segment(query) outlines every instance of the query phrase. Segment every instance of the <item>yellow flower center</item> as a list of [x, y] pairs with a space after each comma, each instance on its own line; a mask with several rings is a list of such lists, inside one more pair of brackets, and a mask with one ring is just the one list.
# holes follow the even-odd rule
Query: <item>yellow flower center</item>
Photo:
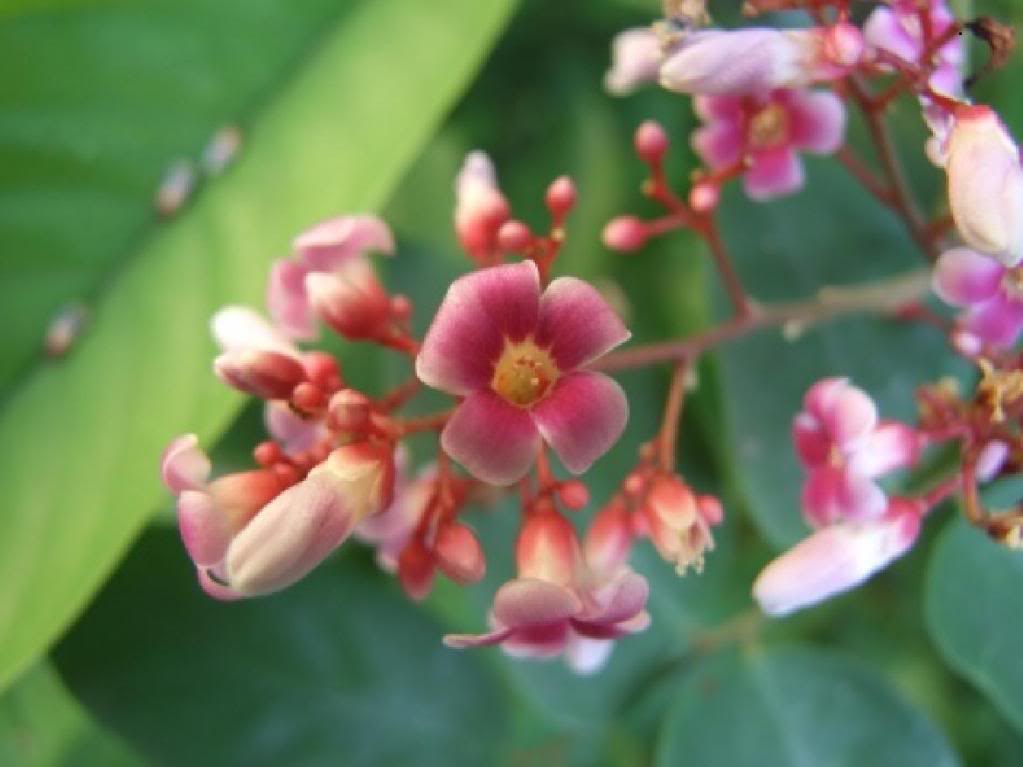
[[492, 389], [505, 400], [519, 407], [527, 407], [546, 397], [560, 372], [549, 352], [545, 349], [538, 347], [530, 337], [520, 342], [513, 342], [506, 340], [504, 349], [496, 364], [491, 384]]
[[778, 104], [770, 104], [756, 113], [750, 120], [748, 128], [748, 143], [753, 148], [760, 149], [769, 148], [784, 143], [788, 135], [788, 117], [784, 108]]

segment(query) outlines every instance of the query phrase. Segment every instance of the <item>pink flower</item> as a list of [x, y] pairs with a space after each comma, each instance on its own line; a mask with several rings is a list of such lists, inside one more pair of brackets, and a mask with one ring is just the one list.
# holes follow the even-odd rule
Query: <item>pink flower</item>
[[806, 151], [818, 154], [831, 154], [840, 147], [844, 138], [845, 111], [841, 102], [832, 92], [783, 89], [742, 96], [697, 96], [694, 102], [697, 113], [705, 124], [693, 133], [692, 147], [712, 170], [728, 168], [742, 161], [749, 162], [743, 175], [746, 193], [755, 200], [766, 200], [793, 193], [804, 184], [803, 168], [796, 152]]
[[616, 35], [612, 41], [612, 65], [605, 77], [605, 87], [611, 94], [620, 96], [626, 95], [642, 85], [655, 82], [658, 78], [658, 71], [665, 54], [663, 49], [661, 36], [652, 26], [628, 29]]
[[994, 259], [962, 246], [944, 252], [936, 264], [933, 286], [935, 293], [947, 303], [965, 309], [959, 320], [959, 327], [975, 339], [1003, 348], [1014, 345], [1023, 327], [1023, 270], [1019, 267], [1007, 268]]
[[882, 517], [888, 504], [886, 495], [875, 479], [888, 472], [912, 464], [919, 454], [920, 442], [916, 432], [906, 425], [895, 422], [879, 422], [876, 406], [866, 393], [848, 383], [845, 379], [832, 378], [822, 380], [810, 388], [804, 400], [804, 408], [793, 421], [793, 437], [799, 458], [809, 473], [803, 489], [802, 502], [804, 516], [813, 527], [821, 527], [844, 521], [858, 522]]
[[767, 565], [753, 584], [753, 595], [763, 611], [773, 616], [782, 616], [815, 604], [856, 587], [909, 550], [917, 538], [921, 524], [921, 512], [918, 504], [894, 498], [883, 515], [874, 520], [841, 522], [821, 528]]
[[448, 635], [444, 641], [449, 647], [462, 648], [499, 645], [512, 656], [549, 658], [564, 655], [570, 666], [579, 673], [593, 673], [606, 661], [611, 649], [611, 640], [646, 629], [650, 618], [645, 609], [649, 586], [642, 577], [625, 567], [609, 572], [594, 573], [585, 561], [572, 525], [554, 510], [536, 510], [527, 518], [517, 545], [518, 578], [503, 585], [497, 592], [490, 618], [492, 631], [479, 635]]
[[956, 116], [946, 144], [948, 186], [950, 209], [959, 232], [966, 244], [975, 250], [993, 256], [1009, 267], [1015, 267], [1023, 258], [1023, 170], [1021, 166], [1019, 149], [995, 112], [985, 105], [961, 108]]
[[267, 301], [275, 324], [291, 338], [309, 340], [317, 336], [316, 320], [317, 314], [342, 334], [348, 334], [350, 323], [356, 333], [367, 325], [379, 322], [389, 314], [389, 299], [377, 281], [365, 254], [374, 251], [390, 254], [394, 252], [393, 236], [384, 221], [369, 215], [353, 215], [328, 219], [299, 235], [293, 243], [295, 258], [274, 262], [269, 279]]
[[653, 481], [645, 503], [641, 508], [643, 528], [662, 558], [674, 564], [680, 575], [691, 565], [698, 573], [702, 570], [704, 554], [715, 547], [711, 527], [720, 523], [723, 517], [720, 502], [709, 496], [697, 496], [679, 476], [666, 474], [656, 477]]
[[209, 481], [210, 465], [193, 434], [175, 439], [164, 452], [161, 469], [165, 485], [178, 496], [178, 519], [184, 545], [200, 573], [200, 581], [207, 593], [217, 598], [233, 598], [270, 593], [289, 586], [309, 572], [344, 541], [359, 522], [389, 504], [393, 483], [393, 461], [389, 448], [363, 443], [337, 448], [302, 480], [293, 485], [270, 468], [233, 474]]
[[606, 375], [581, 369], [627, 339], [630, 334], [595, 288], [573, 277], [556, 278], [541, 294], [538, 270], [532, 261], [486, 268], [461, 277], [451, 285], [429, 329], [416, 361], [417, 376], [426, 384], [464, 398], [444, 428], [441, 439], [444, 450], [479, 479], [497, 485], [509, 485], [526, 474], [543, 440], [551, 445], [569, 471], [581, 473], [610, 448], [624, 430], [629, 408], [622, 388]]
[[[876, 8], [867, 19], [863, 28], [864, 37], [868, 45], [881, 49], [911, 63], [919, 63], [925, 48], [924, 34], [921, 25], [919, 3], [914, 0], [892, 0], [889, 5]], [[929, 84], [937, 90], [951, 96], [959, 95], [962, 86], [960, 70], [964, 55], [963, 43], [960, 36], [956, 35], [937, 51], [931, 61], [922, 63], [936, 65]], [[955, 16], [947, 7], [944, 0], [931, 0], [929, 15], [932, 36], [938, 37], [946, 33], [955, 22]]]
[[498, 185], [495, 168], [487, 153], [477, 150], [467, 155], [455, 181], [456, 204], [454, 218], [456, 234], [462, 246], [471, 257], [481, 263], [490, 263], [497, 254], [497, 233], [510, 216], [510, 207]]
[[843, 76], [857, 63], [860, 49], [858, 31], [849, 24], [835, 29], [820, 28], [788, 30], [768, 28], [749, 28], [734, 30], [709, 29], [683, 33], [666, 57], [659, 71], [660, 84], [669, 90], [696, 95], [737, 95], [787, 87], [798, 87]]

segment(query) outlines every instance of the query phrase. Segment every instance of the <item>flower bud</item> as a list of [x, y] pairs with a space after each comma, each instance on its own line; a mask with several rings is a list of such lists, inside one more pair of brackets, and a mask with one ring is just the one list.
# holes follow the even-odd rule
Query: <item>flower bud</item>
[[708, 522], [701, 513], [696, 497], [687, 485], [675, 475], [662, 475], [655, 479], [643, 507], [648, 534], [657, 551], [666, 560], [673, 563], [681, 575], [688, 566], [693, 566], [698, 572], [702, 569], [704, 552], [714, 547]]
[[257, 514], [249, 524], [232, 540], [225, 557], [227, 580], [232, 589], [248, 596], [275, 592], [290, 585], [308, 573], [347, 538], [357, 524], [368, 515], [378, 512], [389, 503], [393, 485], [393, 457], [389, 449], [363, 443], [337, 448], [300, 483], [283, 492]]
[[554, 180], [547, 189], [545, 196], [546, 205], [555, 219], [561, 219], [568, 215], [575, 206], [577, 199], [577, 193], [574, 183], [569, 176], [561, 176]]
[[394, 238], [388, 226], [379, 218], [369, 215], [350, 215], [329, 219], [314, 226], [294, 239], [293, 247], [301, 262], [310, 269], [318, 271], [333, 271], [350, 258], [362, 255], [370, 251], [392, 254], [395, 249]]
[[633, 216], [619, 216], [608, 223], [603, 230], [602, 239], [607, 248], [623, 252], [631, 252], [640, 249], [646, 242], [649, 236], [647, 228], [643, 221]]
[[390, 317], [390, 298], [377, 279], [371, 264], [366, 258], [356, 257], [347, 261], [331, 273], [313, 272], [306, 277], [306, 287], [314, 312], [338, 334], [350, 340], [362, 340], [378, 337]]
[[344, 389], [334, 394], [328, 405], [328, 423], [333, 429], [344, 432], [359, 432], [365, 428], [369, 420], [371, 407], [371, 402], [365, 394], [352, 389]]
[[663, 127], [655, 121], [646, 119], [637, 129], [634, 136], [634, 146], [638, 156], [647, 164], [655, 165], [661, 162], [670, 145], [670, 141]]
[[584, 544], [585, 559], [588, 565], [596, 571], [605, 573], [614, 571], [627, 562], [633, 538], [631, 520], [627, 507], [623, 502], [613, 500], [595, 515], [586, 533]]
[[584, 508], [589, 502], [590, 495], [588, 489], [584, 483], [578, 480], [573, 480], [561, 484], [558, 488], [557, 493], [558, 499], [565, 508], [574, 511]]
[[455, 181], [456, 198], [455, 223], [456, 233], [463, 248], [472, 256], [479, 257], [487, 255], [493, 251], [498, 230], [510, 215], [509, 206], [498, 185], [493, 164], [485, 152], [473, 151], [468, 154]]
[[523, 222], [516, 220], [510, 220], [502, 224], [497, 234], [498, 243], [501, 249], [505, 251], [520, 252], [526, 249], [531, 243], [533, 238], [533, 234], [529, 227]]
[[214, 372], [221, 381], [245, 393], [265, 399], [287, 399], [295, 387], [306, 379], [305, 370], [301, 363], [294, 357], [276, 352], [247, 349], [226, 352], [215, 359], [213, 365]]
[[695, 184], [690, 191], [689, 198], [690, 207], [697, 213], [705, 213], [710, 211], [717, 207], [720, 199], [720, 193], [718, 188], [715, 184], [702, 182]]
[[486, 567], [484, 553], [476, 536], [467, 526], [456, 522], [449, 522], [441, 526], [438, 531], [433, 551], [437, 566], [451, 579], [460, 584], [469, 584], [478, 582], [484, 576]]
[[835, 524], [818, 530], [773, 561], [760, 574], [753, 585], [753, 595], [763, 611], [773, 616], [782, 616], [818, 603], [859, 585], [907, 551], [916, 540], [920, 527], [920, 511], [914, 504], [893, 500], [884, 518], [868, 522]]
[[605, 87], [611, 94], [619, 96], [627, 95], [641, 85], [655, 82], [660, 64], [664, 57], [661, 38], [652, 26], [628, 29], [616, 35], [612, 41], [612, 65], [605, 77]]
[[957, 114], [948, 139], [946, 164], [950, 209], [959, 232], [967, 244], [976, 250], [992, 255], [1009, 267], [1016, 266], [1023, 258], [1023, 171], [1021, 167], [1019, 149], [994, 111], [985, 106], [964, 107]]
[[566, 586], [573, 583], [582, 559], [579, 543], [573, 526], [559, 512], [544, 509], [530, 512], [527, 516], [516, 544], [516, 561], [520, 578], [534, 578]]
[[398, 577], [403, 589], [410, 598], [417, 601], [424, 599], [431, 591], [435, 575], [435, 563], [431, 554], [417, 538], [408, 543], [402, 551], [398, 559]]

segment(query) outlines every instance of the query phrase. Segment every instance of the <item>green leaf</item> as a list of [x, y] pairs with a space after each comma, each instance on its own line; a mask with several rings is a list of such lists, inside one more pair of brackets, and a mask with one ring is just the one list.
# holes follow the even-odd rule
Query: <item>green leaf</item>
[[[248, 130], [246, 148], [236, 165], [177, 220], [155, 230], [125, 257], [98, 299], [94, 323], [68, 360], [36, 370], [10, 397], [0, 418], [0, 461], [6, 508], [0, 531], [0, 685], [6, 683], [53, 639], [98, 585], [159, 499], [156, 471], [160, 448], [175, 434], [192, 429], [208, 440], [224, 427], [240, 402], [215, 382], [208, 369], [212, 349], [206, 325], [210, 314], [223, 302], [260, 303], [266, 268], [301, 228], [331, 213], [379, 206], [464, 83], [509, 12], [512, 2], [453, 0], [424, 4], [415, 0], [366, 0], [349, 5], [337, 23], [324, 25], [318, 43], [272, 91]], [[106, 64], [105, 77], [89, 94], [98, 99], [111, 82], [127, 81], [142, 89], [144, 73], [155, 79], [149, 84], [173, 104], [176, 91], [161, 87], [159, 60], [125, 78], [131, 62], [121, 60], [123, 35], [142, 50], [174, 39], [177, 46], [193, 40], [180, 27], [198, 36], [218, 32], [201, 15], [163, 16], [148, 9], [129, 12], [128, 22], [119, 14], [32, 17], [35, 52], [53, 45], [73, 45]], [[132, 138], [141, 123], [153, 130], [175, 131], [173, 116], [128, 113], [119, 119], [111, 108], [92, 117]], [[51, 104], [57, 126], [77, 125], [71, 105]], [[226, 51], [261, 42], [227, 35], [213, 39]], [[152, 189], [123, 189], [115, 177], [108, 182], [118, 194], [149, 194]], [[249, 5], [230, 6], [246, 19]], [[225, 14], [227, 6], [200, 4]], [[169, 29], [183, 38], [164, 38]]]
[[199, 590], [175, 531], [152, 529], [143, 535], [125, 562], [56, 651], [57, 662], [71, 689], [95, 714], [154, 764], [329, 765], [484, 765], [502, 737], [506, 714], [498, 685], [473, 656], [453, 651], [441, 645], [442, 628], [404, 597], [365, 557], [338, 556], [285, 594], [230, 604], [213, 602]]
[[664, 722], [655, 763], [660, 766], [691, 764], [703, 767], [762, 767], [853, 767], [868, 764], [872, 767], [951, 767], [959, 762], [943, 736], [925, 717], [902, 700], [883, 679], [868, 668], [841, 656], [807, 648], [787, 648], [725, 653], [692, 669], [678, 688], [676, 704]]
[[[960, 372], [963, 366], [950, 355], [943, 335], [927, 325], [856, 315], [810, 329], [794, 341], [787, 341], [779, 330], [765, 330], [724, 348], [717, 356], [722, 366], [722, 383], [728, 407], [729, 432], [739, 483], [743, 486], [756, 524], [772, 543], [782, 548], [807, 534], [800, 511], [799, 498], [803, 475], [792, 447], [789, 429], [807, 389], [820, 378], [844, 375], [875, 398], [883, 418], [914, 419], [914, 391], [920, 384]], [[722, 228], [750, 292], [761, 301], [808, 299], [822, 286], [856, 284], [903, 273], [923, 265], [899, 223], [849, 180], [838, 166], [812, 160], [806, 189], [793, 197], [765, 205], [751, 204], [732, 189], [724, 212]]]
[[7, 767], [67, 767], [97, 765], [105, 767], [133, 767], [142, 763], [125, 745], [97, 725], [67, 691], [54, 668], [47, 662], [42, 662], [27, 673], [0, 698], [0, 762]]
[[1023, 553], [1009, 550], [995, 543], [961, 519], [947, 526], [931, 557], [927, 579], [925, 604], [928, 629], [947, 662], [989, 697], [1015, 726], [1023, 732], [1023, 668], [1018, 661], [1019, 639], [1023, 632]]

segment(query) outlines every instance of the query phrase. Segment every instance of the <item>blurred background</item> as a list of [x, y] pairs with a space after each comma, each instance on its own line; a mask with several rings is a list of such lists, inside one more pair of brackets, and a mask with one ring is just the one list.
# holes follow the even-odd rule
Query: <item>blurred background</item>
[[[680, 470], [696, 488], [721, 494], [728, 516], [703, 574], [682, 577], [642, 545], [634, 565], [651, 580], [651, 629], [619, 643], [606, 670], [594, 678], [576, 678], [559, 663], [522, 663], [491, 650], [459, 654], [440, 645], [442, 633], [479, 631], [495, 588], [512, 574], [513, 506], [499, 504], [470, 516], [488, 551], [488, 577], [468, 590], [442, 582], [424, 605], [413, 605], [354, 541], [295, 588], [269, 598], [227, 605], [211, 602], [198, 589], [157, 476], [159, 453], [171, 437], [194, 429], [224, 471], [245, 467], [262, 433], [261, 412], [213, 380], [207, 319], [222, 303], [261, 305], [267, 267], [308, 224], [345, 211], [379, 210], [397, 231], [400, 255], [378, 265], [389, 287], [414, 298], [416, 329], [424, 331], [447, 284], [468, 267], [452, 233], [453, 179], [467, 150], [490, 151], [517, 216], [544, 229], [543, 190], [558, 174], [572, 174], [581, 192], [557, 271], [579, 275], [616, 294], [638, 342], [683, 335], [721, 317], [721, 300], [697, 238], [679, 232], [628, 258], [610, 253], [599, 242], [603, 223], [619, 212], [653, 213], [638, 193], [644, 170], [631, 151], [631, 133], [644, 118], [660, 119], [674, 140], [671, 169], [678, 179], [696, 165], [686, 141], [694, 121], [688, 100], [652, 89], [614, 100], [601, 87], [613, 34], [660, 15], [657, 0], [176, 0], [4, 0], [0, 10], [0, 520], [0, 765], [803, 765], [1023, 765], [1022, 562], [956, 522], [953, 506], [940, 510], [912, 554], [857, 592], [790, 620], [766, 622], [753, 609], [748, 586], [770, 556], [806, 533], [798, 511], [799, 474], [787, 432], [804, 390], [822, 375], [847, 375], [876, 396], [887, 416], [912, 417], [914, 387], [944, 375], [963, 376], [934, 331], [859, 317], [830, 324], [791, 342], [768, 332], [706, 358], [684, 420]], [[727, 194], [722, 227], [752, 294], [763, 301], [806, 296], [823, 284], [848, 284], [920, 268], [921, 260], [899, 225], [833, 163], [809, 157], [807, 190], [767, 207]], [[613, 492], [658, 422], [668, 371], [654, 368], [622, 374], [633, 413], [626, 436], [591, 474], [591, 513]], [[893, 114], [914, 186], [931, 211], [941, 204], [942, 177], [925, 163], [918, 108], [906, 101]], [[407, 362], [395, 355], [336, 345], [353, 383], [379, 392], [407, 376]], [[999, 108], [1018, 137], [1023, 129], [1017, 55], [1008, 68], [983, 80], [975, 95]], [[958, 10], [1018, 19], [1023, 6], [1004, 0]], [[719, 22], [737, 23], [736, 4], [710, 4]], [[860, 123], [852, 119], [849, 140], [869, 154]]]

